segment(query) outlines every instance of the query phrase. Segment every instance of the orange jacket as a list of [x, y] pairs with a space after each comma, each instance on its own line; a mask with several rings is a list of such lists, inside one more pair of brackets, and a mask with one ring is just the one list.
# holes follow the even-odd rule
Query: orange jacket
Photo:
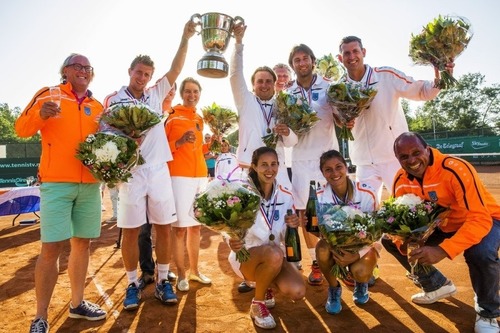
[[[196, 112], [196, 108], [189, 108], [182, 105], [176, 105], [172, 110], [165, 123], [165, 130], [171, 151], [174, 159], [168, 163], [171, 176], [196, 177], [207, 177], [208, 172], [202, 147], [203, 145], [203, 120]], [[188, 143], [184, 144], [177, 149], [175, 146], [175, 142], [182, 137], [184, 133], [189, 130], [194, 130], [196, 138], [195, 144]]]
[[45, 87], [38, 91], [16, 121], [15, 129], [19, 137], [30, 137], [40, 131], [42, 140], [42, 150], [39, 171], [41, 182], [57, 182], [90, 183], [98, 182], [83, 164], [75, 156], [79, 143], [83, 142], [89, 134], [97, 132], [98, 126], [97, 119], [102, 112], [103, 108], [102, 104], [92, 97], [89, 90], [90, 97], [86, 97], [80, 104], [74, 94], [70, 83], [60, 84], [62, 96], [60, 108], [61, 113], [59, 118], [50, 118], [44, 121], [40, 116], [40, 109], [45, 102], [50, 101], [49, 88]]
[[431, 156], [421, 184], [417, 179], [408, 174], [401, 168], [395, 177], [393, 187], [393, 196], [400, 196], [408, 193], [412, 193], [426, 200], [435, 202], [441, 206], [450, 208], [450, 212], [438, 228], [445, 232], [457, 232], [450, 238], [445, 240], [439, 245], [448, 255], [452, 259], [465, 250], [478, 243], [489, 233], [493, 225], [492, 218], [500, 219], [500, 206], [486, 189], [472, 165], [461, 159], [440, 153], [437, 149], [431, 148]]

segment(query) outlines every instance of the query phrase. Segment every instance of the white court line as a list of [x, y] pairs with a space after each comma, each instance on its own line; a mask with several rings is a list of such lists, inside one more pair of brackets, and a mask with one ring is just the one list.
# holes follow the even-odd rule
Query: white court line
[[[92, 273], [90, 274], [92, 281], [94, 284], [100, 296], [103, 298], [106, 305], [109, 309], [113, 309], [114, 305], [113, 301], [111, 299], [107, 293], [105, 292], [103, 287], [99, 282], [96, 276], [94, 271], [92, 269]], [[119, 315], [119, 311], [115, 310], [114, 309], [111, 313], [111, 315], [116, 319], [117, 319]], [[91, 266], [89, 262], [89, 264], [89, 274]]]

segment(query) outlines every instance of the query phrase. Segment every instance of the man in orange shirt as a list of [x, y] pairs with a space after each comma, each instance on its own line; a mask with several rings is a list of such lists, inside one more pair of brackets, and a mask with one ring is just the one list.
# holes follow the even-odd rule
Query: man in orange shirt
[[96, 132], [98, 125], [96, 120], [104, 108], [92, 95], [88, 87], [94, 76], [94, 71], [87, 57], [79, 54], [72, 54], [66, 58], [61, 67], [60, 72], [62, 82], [59, 86], [61, 91], [60, 106], [51, 99], [48, 87], [39, 90], [16, 121], [15, 129], [19, 137], [30, 137], [40, 131], [42, 139], [42, 151], [39, 172], [41, 199], [41, 251], [35, 267], [36, 314], [30, 328], [31, 332], [49, 332], [48, 309], [53, 291], [58, 278], [58, 262], [69, 238], [71, 248], [68, 263], [68, 273], [71, 284], [71, 300], [69, 304], [69, 317], [74, 318], [82, 318], [90, 320], [103, 320], [107, 313], [97, 305], [83, 299], [89, 258], [90, 239], [99, 237], [101, 229], [101, 205], [100, 184], [75, 156], [75, 152], [79, 145], [88, 135]]
[[384, 238], [383, 245], [406, 269], [411, 270], [408, 262], [418, 260], [418, 264], [427, 265], [430, 269], [417, 271], [417, 282], [424, 291], [412, 296], [412, 301], [417, 304], [430, 304], [456, 293], [456, 289], [452, 282], [433, 266], [445, 258], [453, 259], [462, 252], [468, 265], [473, 289], [476, 295], [476, 317], [475, 332], [500, 332], [496, 318], [500, 315], [500, 297], [499, 293], [500, 273], [500, 262], [498, 256], [500, 244], [500, 206], [484, 186], [472, 165], [461, 159], [443, 154], [436, 149], [430, 147], [418, 133], [406, 132], [395, 139], [394, 152], [402, 167], [395, 176], [392, 195], [395, 197], [410, 193], [444, 207], [449, 207], [450, 211], [446, 218], [423, 245], [409, 253], [409, 258], [401, 254], [390, 240]]

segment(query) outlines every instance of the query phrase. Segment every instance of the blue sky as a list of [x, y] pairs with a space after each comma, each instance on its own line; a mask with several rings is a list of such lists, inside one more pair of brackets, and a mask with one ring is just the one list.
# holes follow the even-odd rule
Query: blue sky
[[[245, 73], [248, 83], [254, 69], [259, 66], [287, 62], [289, 50], [296, 44], [304, 43], [310, 46], [318, 58], [328, 53], [337, 54], [338, 40], [347, 35], [357, 35], [362, 39], [367, 52], [365, 62], [373, 66], [392, 66], [417, 79], [431, 79], [434, 75], [431, 67], [413, 65], [408, 55], [408, 46], [411, 33], [419, 33], [422, 26], [440, 14], [465, 16], [473, 25], [474, 37], [465, 52], [456, 59], [455, 77], [474, 71], [484, 74], [488, 85], [500, 82], [500, 67], [496, 64], [500, 53], [499, 23], [500, 2], [496, 0], [429, 0], [413, 1], [391, 0], [369, 0], [349, 1], [327, 0], [247, 1], [193, 0], [177, 3], [174, 9], [170, 2], [158, 0], [127, 1], [96, 0], [78, 1], [56, 0], [17, 0], [0, 2], [0, 35], [2, 75], [0, 82], [0, 103], [6, 103], [11, 107], [25, 107], [38, 88], [57, 84], [59, 80], [58, 70], [64, 58], [72, 52], [81, 53], [89, 57], [97, 75], [89, 87], [100, 101], [108, 94], [129, 83], [127, 70], [133, 58], [139, 54], [149, 54], [155, 62], [156, 70], [152, 83], [167, 71], [179, 43], [184, 24], [194, 13], [217, 12], [243, 17], [248, 27], [245, 38]], [[199, 77], [196, 72], [196, 63], [204, 54], [200, 37], [196, 34], [190, 41], [188, 56], [179, 81], [190, 75], [200, 80], [203, 88], [199, 108], [214, 103], [234, 107], [228, 79], [211, 79]], [[229, 61], [234, 43], [233, 38], [224, 56]], [[174, 102], [180, 102], [178, 95]]]

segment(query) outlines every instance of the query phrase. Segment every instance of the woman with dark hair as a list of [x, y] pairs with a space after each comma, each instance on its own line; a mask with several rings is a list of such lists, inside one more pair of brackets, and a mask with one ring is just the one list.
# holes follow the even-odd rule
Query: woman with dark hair
[[[266, 329], [274, 328], [276, 324], [273, 317], [268, 310], [275, 305], [272, 286], [280, 291], [294, 300], [301, 300], [305, 294], [305, 285], [302, 276], [294, 265], [285, 259], [283, 244], [286, 226], [299, 227], [299, 220], [296, 214], [287, 215], [287, 210], [294, 211], [293, 198], [291, 192], [277, 183], [276, 178], [279, 167], [278, 156], [274, 149], [266, 147], [260, 147], [253, 152], [251, 165], [249, 171], [249, 176], [262, 197], [261, 206], [253, 226], [248, 231], [243, 241], [233, 238], [227, 240], [232, 251], [229, 256], [229, 260], [235, 273], [247, 281], [255, 281], [255, 295], [251, 305], [250, 314], [257, 326]], [[250, 253], [249, 260], [241, 263], [236, 260], [236, 254], [244, 245]]]
[[[341, 310], [341, 286], [335, 275], [331, 271], [332, 266], [336, 263], [343, 267], [347, 267], [355, 282], [353, 294], [353, 299], [356, 304], [364, 304], [369, 301], [368, 282], [377, 263], [378, 253], [382, 247], [380, 243], [364, 247], [356, 253], [340, 250], [334, 251], [325, 239], [320, 239], [316, 246], [316, 255], [318, 264], [325, 278], [329, 284], [328, 293], [328, 299], [325, 306], [326, 311], [331, 314], [338, 314]], [[331, 203], [337, 205], [344, 205], [355, 206], [363, 212], [371, 212], [378, 208], [377, 198], [374, 191], [369, 185], [351, 180], [347, 174], [347, 163], [341, 154], [336, 150], [331, 150], [322, 154], [320, 158], [320, 169], [327, 182], [323, 189], [318, 192], [318, 203]]]

